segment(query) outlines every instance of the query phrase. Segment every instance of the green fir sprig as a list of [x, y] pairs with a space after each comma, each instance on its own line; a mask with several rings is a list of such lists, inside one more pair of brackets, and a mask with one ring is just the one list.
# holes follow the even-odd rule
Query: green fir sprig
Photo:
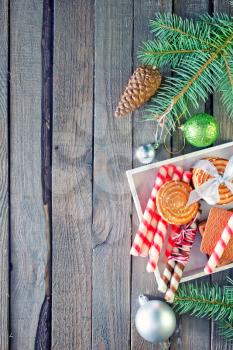
[[198, 283], [181, 284], [179, 288], [174, 300], [173, 305], [174, 310], [181, 314], [189, 313], [194, 316], [201, 318], [211, 318], [215, 321], [218, 321], [218, 325], [219, 333], [228, 339], [233, 339], [233, 280], [228, 277], [227, 280], [229, 285], [222, 287], [215, 285], [211, 285], [207, 283], [196, 284]]
[[145, 119], [150, 120], [162, 120], [165, 118], [168, 129], [175, 129], [178, 116], [186, 110], [188, 114], [190, 104], [197, 108], [201, 100], [206, 101], [209, 95], [216, 91], [220, 92], [222, 102], [226, 107], [229, 117], [233, 118], [233, 21], [233, 17], [223, 14], [216, 14], [212, 17], [208, 15], [202, 15], [198, 21], [185, 19], [173, 14], [157, 14], [154, 20], [150, 22], [151, 31], [156, 35], [155, 39], [144, 43], [138, 54], [139, 58], [143, 63], [158, 67], [162, 67], [169, 64], [173, 72], [172, 77], [167, 77], [152, 102], [148, 109], [150, 115]]

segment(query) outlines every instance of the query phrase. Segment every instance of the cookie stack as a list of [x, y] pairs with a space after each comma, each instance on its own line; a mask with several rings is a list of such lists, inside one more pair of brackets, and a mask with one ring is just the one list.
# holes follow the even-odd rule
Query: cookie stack
[[[201, 169], [197, 168], [196, 167], [193, 171], [192, 181], [195, 189], [199, 187], [210, 179], [212, 178], [210, 174]], [[227, 204], [233, 201], [233, 194], [225, 184], [220, 184], [219, 189], [219, 195], [220, 199], [218, 203], [215, 203], [222, 205]], [[223, 158], [208, 158], [207, 160], [213, 164], [217, 170], [220, 175], [223, 175], [224, 172], [228, 163], [228, 160]]]

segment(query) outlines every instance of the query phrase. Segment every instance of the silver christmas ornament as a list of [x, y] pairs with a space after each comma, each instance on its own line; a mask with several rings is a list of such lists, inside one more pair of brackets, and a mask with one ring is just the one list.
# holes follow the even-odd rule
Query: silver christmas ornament
[[159, 146], [157, 143], [148, 143], [150, 144], [145, 144], [138, 147], [135, 154], [136, 158], [143, 164], [148, 164], [152, 162], [154, 160], [156, 152]]
[[151, 163], [154, 159], [156, 154], [156, 151], [159, 147], [161, 143], [162, 136], [163, 130], [163, 126], [162, 129], [159, 123], [157, 123], [156, 130], [154, 136], [154, 143], [150, 143], [139, 146], [136, 151], [135, 155], [139, 162], [140, 162], [143, 164], [147, 164]]
[[148, 298], [143, 295], [139, 295], [139, 301], [140, 307], [136, 314], [135, 321], [136, 328], [139, 334], [146, 340], [152, 343], [160, 343], [165, 341], [174, 333], [176, 326], [176, 318], [174, 312], [168, 304], [162, 301], [158, 300], [153, 300], [149, 301]]

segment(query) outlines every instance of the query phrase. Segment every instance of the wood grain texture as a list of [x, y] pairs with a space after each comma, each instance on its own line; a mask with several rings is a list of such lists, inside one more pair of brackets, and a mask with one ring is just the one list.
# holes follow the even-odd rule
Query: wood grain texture
[[8, 349], [9, 329], [8, 319], [9, 309], [9, 287], [8, 282], [9, 278], [8, 273], [9, 266], [8, 262], [9, 248], [8, 241], [9, 243], [9, 212], [8, 205], [9, 203], [8, 198], [9, 194], [8, 189], [8, 0], [0, 1], [0, 45], [1, 49], [0, 70], [0, 214], [0, 262], [0, 281], [1, 285], [0, 290], [0, 349], [4, 350]]
[[35, 343], [35, 350], [50, 350], [51, 348], [51, 299], [50, 297], [46, 297], [42, 306], [40, 315], [38, 325]]
[[51, 185], [52, 175], [51, 173], [52, 169], [52, 122], [53, 86], [52, 82], [53, 78], [53, 9], [53, 0], [43, 0], [43, 18], [42, 41], [41, 45], [42, 55], [42, 107], [41, 144], [42, 172], [42, 180], [43, 200], [44, 204], [48, 204], [49, 210], [49, 214], [51, 214], [51, 197], [52, 183]]
[[52, 192], [52, 222], [53, 226], [52, 241], [52, 349], [78, 350], [91, 348], [91, 294], [92, 290], [91, 275], [92, 252], [91, 247], [92, 199], [92, 145], [93, 59], [93, 26], [94, 22], [93, 1], [88, 0], [74, 1], [55, 0], [54, 5], [54, 75], [53, 79], [54, 93], [53, 103], [54, 109], [53, 117]]
[[[193, 317], [185, 315], [179, 318], [178, 325], [178, 331], [173, 338], [171, 348], [173, 350], [181, 349], [179, 350], [198, 350], [200, 349], [205, 350], [209, 349], [210, 345], [210, 322], [207, 320], [197, 319]], [[183, 17], [192, 18], [197, 18], [199, 14], [209, 13], [209, 2], [206, 0], [189, 0], [188, 2], [184, 0], [174, 0], [174, 13], [175, 13]], [[197, 149], [187, 144], [183, 153], [188, 153], [197, 150]], [[194, 113], [200, 112], [205, 110], [205, 106], [202, 102], [199, 107], [198, 111], [194, 111]], [[208, 277], [204, 278], [201, 278], [200, 281], [209, 281]]]
[[53, 9], [53, 0], [43, 0], [43, 17], [42, 40], [41, 50], [42, 52], [42, 102], [41, 143], [41, 167], [42, 189], [42, 194], [44, 206], [44, 210], [46, 222], [47, 255], [47, 259], [45, 277], [45, 299], [40, 314], [36, 337], [35, 350], [46, 350], [51, 348], [51, 327], [52, 301], [51, 296], [52, 292], [51, 283], [52, 278], [51, 263], [51, 252], [52, 244], [51, 240], [52, 226], [52, 137], [53, 99], [52, 101], [53, 93]]
[[10, 169], [11, 191], [11, 262], [12, 266], [11, 279], [11, 350], [34, 350], [36, 333], [40, 311], [45, 297], [45, 275], [47, 255], [47, 245], [45, 231], [45, 216], [43, 208], [41, 177], [41, 54], [42, 14], [43, 2], [27, 0], [19, 1], [11, 1], [10, 12], [10, 54], [11, 76], [10, 104], [11, 114], [11, 148]]
[[[225, 108], [222, 104], [219, 95], [215, 93], [213, 101], [213, 114], [217, 119], [220, 124], [221, 135], [217, 143], [221, 144], [228, 141], [232, 141], [233, 129], [233, 121], [228, 118], [227, 113]], [[223, 337], [219, 336], [217, 329], [217, 323], [212, 321], [211, 344], [211, 350], [229, 350], [233, 348], [233, 342], [227, 342]], [[233, 15], [233, 10], [230, 6], [227, 0], [213, 0], [213, 10], [216, 12], [222, 12]], [[233, 278], [233, 273], [232, 269], [221, 273], [212, 274], [211, 279], [212, 283], [216, 283], [222, 285], [226, 284], [226, 276]]]
[[[131, 349], [156, 349], [156, 346], [144, 341], [142, 337], [140, 337], [136, 330], [134, 321], [135, 319], [135, 315], [138, 309], [138, 296], [142, 293], [153, 296], [158, 294], [156, 281], [154, 275], [146, 272], [147, 259], [132, 257], [132, 276], [131, 299]], [[142, 42], [153, 37], [153, 36], [149, 31], [149, 20], [153, 18], [156, 12], [163, 12], [167, 13], [172, 11], [172, 1], [148, 1], [144, 2], [137, 0], [134, 3], [134, 45], [133, 49], [134, 55], [134, 66], [136, 67], [139, 63], [137, 56], [137, 52]], [[145, 114], [145, 106], [133, 114], [133, 153], [139, 145], [154, 141], [155, 123], [151, 122], [142, 122], [142, 119]], [[138, 227], [138, 218], [134, 205], [132, 215], [133, 220], [132, 233], [133, 240]], [[171, 157], [165, 150], [162, 144], [156, 155], [156, 160], [161, 160]], [[133, 161], [133, 168], [141, 165], [135, 158]], [[166, 71], [166, 75], [170, 72]]]
[[133, 0], [96, 0], [95, 5], [95, 112], [94, 137], [94, 172], [93, 195], [93, 316], [92, 321], [93, 349], [130, 349], [130, 280], [131, 270], [130, 261], [131, 221], [130, 215], [131, 211], [131, 197], [128, 186], [125, 171], [132, 168], [132, 125], [130, 116], [120, 119], [114, 118], [114, 112], [118, 99], [126, 84], [131, 73], [132, 56]]

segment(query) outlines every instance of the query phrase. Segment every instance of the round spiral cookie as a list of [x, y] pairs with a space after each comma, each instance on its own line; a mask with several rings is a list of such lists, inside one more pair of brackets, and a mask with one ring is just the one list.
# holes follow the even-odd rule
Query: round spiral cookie
[[188, 223], [196, 217], [199, 207], [199, 203], [195, 203], [189, 206], [186, 206], [191, 190], [192, 192], [192, 187], [188, 184], [182, 181], [170, 181], [161, 186], [161, 187], [157, 194], [157, 208], [159, 213], [168, 223], [178, 225], [183, 225]]
[[[196, 188], [203, 184], [204, 182], [208, 181], [211, 177], [208, 173], [202, 170], [197, 168], [198, 169], [193, 169], [192, 181], [195, 188]], [[219, 191], [220, 201], [216, 204], [221, 204], [221, 205], [229, 203], [233, 201], [233, 195], [229, 189], [223, 184], [222, 183], [219, 187]], [[214, 164], [219, 174], [223, 174], [225, 170], [228, 160], [221, 158], [208, 158], [209, 161]]]

